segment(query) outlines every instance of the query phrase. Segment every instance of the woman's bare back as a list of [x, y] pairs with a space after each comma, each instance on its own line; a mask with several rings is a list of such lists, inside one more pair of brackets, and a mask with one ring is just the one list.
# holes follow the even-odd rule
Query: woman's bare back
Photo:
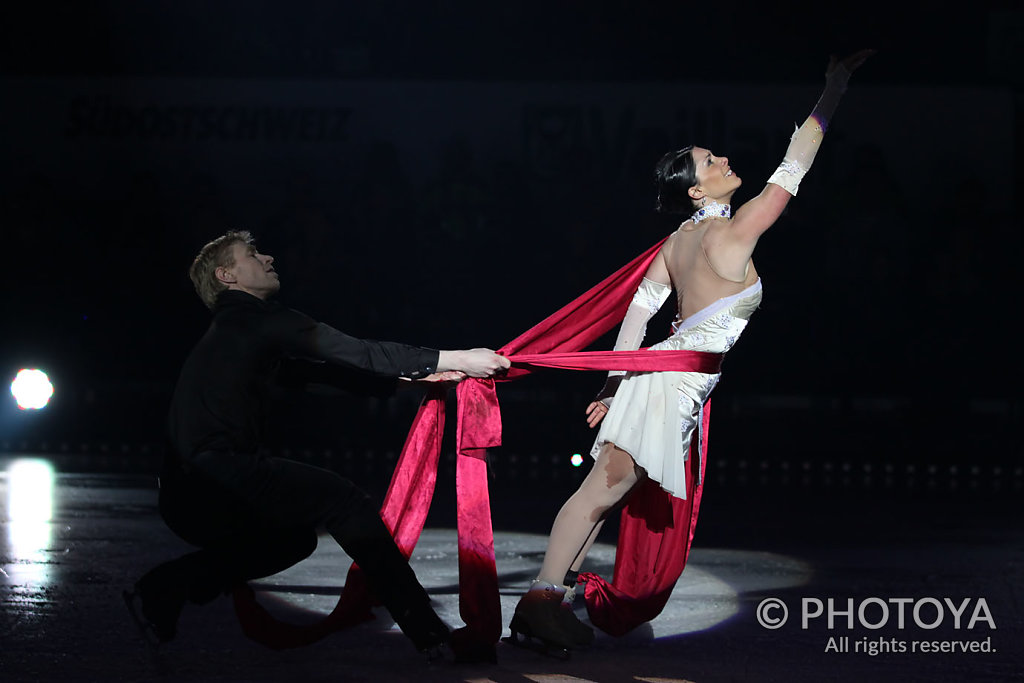
[[668, 239], [662, 249], [662, 255], [677, 296], [678, 310], [678, 319], [682, 320], [700, 311], [719, 299], [739, 293], [756, 282], [758, 275], [748, 252], [720, 247], [715, 233], [727, 227], [724, 221], [706, 221], [704, 225], [695, 226], [688, 220]]

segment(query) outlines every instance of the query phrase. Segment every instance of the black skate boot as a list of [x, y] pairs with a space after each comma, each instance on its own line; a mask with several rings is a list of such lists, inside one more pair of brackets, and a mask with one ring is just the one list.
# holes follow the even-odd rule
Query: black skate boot
[[172, 640], [176, 637], [179, 617], [186, 602], [205, 605], [227, 591], [228, 584], [217, 572], [209, 569], [207, 553], [199, 551], [162, 564], [147, 572], [131, 589], [123, 592], [123, 597], [131, 615], [148, 643], [153, 646]]
[[571, 637], [575, 646], [588, 647], [594, 642], [594, 632], [592, 628], [581, 621], [576, 615], [573, 608], [573, 604], [575, 596], [575, 585], [564, 585], [565, 591], [559, 609], [558, 617], [560, 625]]
[[445, 649], [451, 638], [451, 633], [449, 628], [439, 617], [429, 604], [423, 604], [408, 608], [399, 614], [392, 612], [392, 616], [405, 635], [410, 639], [417, 650], [427, 656], [428, 661], [440, 660], [445, 658]]
[[178, 619], [187, 599], [186, 590], [162, 589], [155, 586], [153, 581], [147, 581], [144, 576], [130, 591], [126, 590], [122, 595], [129, 612], [147, 643], [154, 648], [175, 638]]
[[[567, 659], [570, 650], [577, 645], [572, 635], [566, 628], [567, 621], [562, 607], [563, 593], [552, 584], [543, 584], [535, 581], [533, 586], [521, 599], [517, 605], [510, 626], [511, 636], [508, 640], [511, 644], [537, 650], [545, 654]], [[570, 618], [575, 619], [570, 613]]]

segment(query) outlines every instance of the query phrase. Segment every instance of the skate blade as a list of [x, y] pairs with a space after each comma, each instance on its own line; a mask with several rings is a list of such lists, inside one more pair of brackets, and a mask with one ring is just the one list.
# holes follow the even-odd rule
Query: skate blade
[[159, 639], [154, 626], [143, 617], [141, 613], [141, 605], [137, 605], [136, 598], [141, 602], [141, 598], [137, 591], [124, 590], [122, 596], [128, 611], [132, 619], [136, 625], [143, 640], [152, 654], [156, 654], [162, 641]]
[[512, 630], [510, 636], [503, 637], [502, 641], [519, 648], [530, 650], [549, 657], [563, 661], [568, 661], [571, 657], [571, 650], [565, 647], [560, 644], [520, 632], [516, 630]]

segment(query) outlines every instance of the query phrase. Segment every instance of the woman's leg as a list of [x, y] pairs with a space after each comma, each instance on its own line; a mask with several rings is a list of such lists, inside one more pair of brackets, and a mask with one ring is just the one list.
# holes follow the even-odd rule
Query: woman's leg
[[610, 443], [605, 443], [592, 469], [579, 488], [562, 507], [554, 522], [543, 564], [537, 579], [557, 586], [563, 584], [567, 570], [578, 570], [594, 541], [607, 513], [623, 500], [644, 474], [629, 454]]
[[510, 626], [514, 635], [521, 634], [567, 649], [592, 643], [594, 636], [593, 629], [579, 621], [573, 613], [569, 591], [563, 588], [568, 570], [577, 570], [593, 543], [607, 513], [623, 500], [644, 474], [629, 454], [611, 444], [605, 444], [592, 469], [579, 488], [562, 507], [554, 523], [543, 565], [538, 578], [517, 605], [515, 615]]

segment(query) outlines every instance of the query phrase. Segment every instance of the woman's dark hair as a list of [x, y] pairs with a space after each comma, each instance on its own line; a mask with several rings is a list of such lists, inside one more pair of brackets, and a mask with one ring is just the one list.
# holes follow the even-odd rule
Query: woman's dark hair
[[694, 202], [688, 194], [689, 189], [698, 184], [696, 173], [696, 167], [691, 153], [693, 149], [692, 145], [679, 150], [667, 153], [658, 162], [655, 169], [655, 182], [657, 186], [657, 193], [656, 211], [664, 213], [672, 213], [691, 214], [694, 209]]

